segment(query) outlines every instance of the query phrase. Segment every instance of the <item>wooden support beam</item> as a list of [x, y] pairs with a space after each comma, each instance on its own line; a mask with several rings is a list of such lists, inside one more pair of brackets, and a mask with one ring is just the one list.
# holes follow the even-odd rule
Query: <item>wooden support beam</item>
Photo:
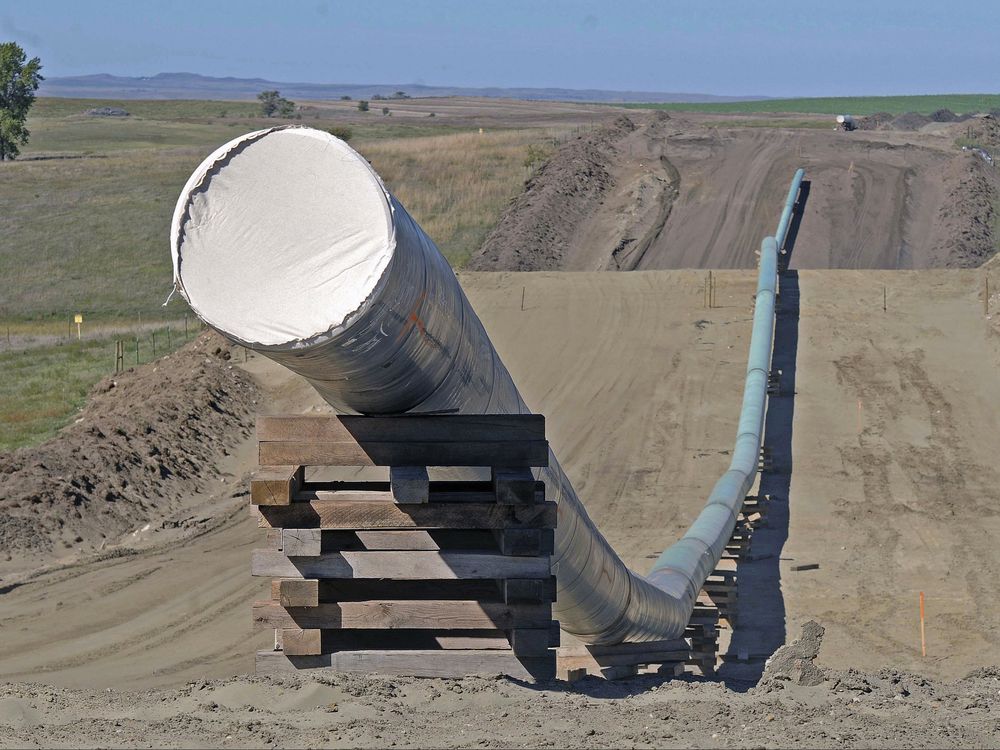
[[551, 555], [554, 551], [554, 529], [503, 529], [493, 531], [502, 555], [524, 556]]
[[510, 646], [516, 654], [527, 655], [543, 655], [546, 649], [559, 646], [561, 634], [558, 623], [552, 622], [549, 627], [528, 629], [524, 628], [513, 629], [509, 631]]
[[504, 442], [545, 440], [545, 419], [543, 415], [529, 414], [464, 415], [458, 414], [434, 415], [374, 416], [318, 415], [258, 416], [256, 424], [258, 440], [262, 442], [356, 442], [360, 443], [393, 441], [404, 442], [481, 442], [484, 436]]
[[251, 504], [265, 506], [287, 506], [301, 488], [304, 478], [304, 467], [297, 465], [272, 466], [262, 465], [251, 480]]
[[553, 575], [537, 579], [517, 579], [509, 578], [501, 581], [503, 600], [508, 604], [556, 601], [556, 580]]
[[395, 502], [404, 504], [425, 503], [429, 502], [429, 479], [426, 466], [390, 466], [390, 489]]
[[423, 528], [486, 529], [555, 527], [558, 506], [553, 501], [529, 505], [500, 505], [496, 503], [435, 503], [400, 505], [392, 502], [336, 500], [328, 497], [293, 503], [287, 506], [257, 506], [258, 523], [266, 527], [345, 529], [400, 529]]
[[550, 574], [549, 557], [519, 557], [482, 553], [416, 551], [402, 552], [369, 551], [330, 553], [319, 556], [290, 559], [283, 553], [275, 550], [259, 549], [252, 552], [251, 573], [255, 576], [290, 578], [337, 578], [410, 580], [459, 579], [542, 578]]
[[320, 582], [316, 579], [274, 579], [272, 583], [272, 599], [283, 607], [317, 607], [320, 602]]
[[[491, 480], [497, 503], [505, 504], [522, 504], [535, 502], [538, 490], [544, 493], [544, 484], [536, 481], [530, 469], [526, 468], [494, 467], [491, 471]], [[537, 487], [541, 483], [541, 488]]]
[[317, 528], [297, 529], [284, 527], [281, 531], [282, 537], [282, 553], [288, 557], [316, 557], [322, 553], [322, 531]]
[[309, 607], [284, 607], [273, 600], [255, 602], [253, 606], [253, 623], [256, 628], [347, 629], [365, 629], [470, 630], [474, 629], [507, 630], [515, 628], [548, 629], [551, 622], [551, 603], [515, 605], [508, 605], [498, 602], [423, 600], [378, 600], [353, 602], [323, 603]]
[[338, 673], [382, 674], [387, 675], [457, 678], [472, 675], [488, 675], [504, 674], [516, 679], [535, 681], [552, 680], [555, 676], [555, 665], [553, 657], [518, 657], [510, 651], [490, 650], [412, 650], [390, 651], [365, 650], [361, 651], [342, 651], [316, 656], [290, 656], [278, 651], [258, 651], [256, 661], [256, 674], [263, 675], [297, 673], [304, 669], [315, 669]]
[[428, 442], [422, 443], [393, 441], [367, 442], [363, 445], [353, 442], [260, 442], [258, 456], [260, 465], [298, 464], [312, 466], [469, 466], [485, 466], [538, 467], [548, 465], [548, 444], [546, 440], [523, 441], [492, 440], [476, 442]]
[[322, 653], [322, 631], [317, 629], [302, 629], [294, 628], [281, 628], [280, 642], [284, 653], [289, 656], [318, 655]]

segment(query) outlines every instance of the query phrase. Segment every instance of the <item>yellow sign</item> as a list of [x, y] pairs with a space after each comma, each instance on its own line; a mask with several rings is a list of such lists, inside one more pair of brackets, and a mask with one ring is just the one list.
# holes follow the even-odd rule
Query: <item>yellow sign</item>
[[76, 324], [80, 324], [83, 322], [83, 318], [82, 314], [76, 314], [74, 317], [74, 321]]

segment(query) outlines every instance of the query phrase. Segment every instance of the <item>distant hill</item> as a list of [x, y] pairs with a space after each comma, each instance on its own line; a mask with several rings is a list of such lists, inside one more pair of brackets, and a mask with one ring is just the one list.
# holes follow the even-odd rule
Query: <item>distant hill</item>
[[704, 94], [637, 91], [614, 91], [594, 89], [469, 87], [433, 86], [418, 84], [326, 84], [279, 82], [256, 78], [211, 77], [188, 73], [161, 73], [150, 77], [128, 77], [105, 74], [47, 78], [37, 91], [40, 96], [57, 97], [125, 99], [204, 99], [251, 100], [264, 89], [278, 89], [287, 98], [322, 100], [349, 96], [353, 98], [369, 98], [374, 95], [390, 96], [398, 90], [414, 97], [462, 96], [585, 102], [717, 103], [762, 100], [768, 97], [752, 96], [717, 96]]

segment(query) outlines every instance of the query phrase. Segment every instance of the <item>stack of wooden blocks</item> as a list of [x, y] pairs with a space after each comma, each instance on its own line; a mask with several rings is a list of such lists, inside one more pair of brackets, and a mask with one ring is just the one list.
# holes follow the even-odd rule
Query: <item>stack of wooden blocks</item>
[[[550, 570], [557, 510], [529, 469], [549, 463], [542, 415], [452, 415], [385, 417], [317, 416], [260, 416], [257, 425], [261, 469], [251, 483], [251, 501], [260, 526], [267, 528], [268, 548], [253, 551], [252, 574], [272, 578], [271, 599], [253, 605], [254, 625], [274, 630], [274, 649], [257, 653], [258, 674], [315, 669], [343, 672], [452, 677], [476, 674], [504, 674], [524, 680], [545, 680], [554, 677], [558, 626], [551, 618], [556, 585]], [[347, 467], [381, 466], [389, 468], [389, 481], [310, 481], [305, 467]], [[490, 467], [489, 481], [430, 481], [426, 467]]]

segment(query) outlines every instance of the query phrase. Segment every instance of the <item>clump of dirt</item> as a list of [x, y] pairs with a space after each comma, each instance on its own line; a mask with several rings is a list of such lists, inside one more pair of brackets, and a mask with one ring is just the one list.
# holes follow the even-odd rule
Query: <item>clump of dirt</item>
[[930, 117], [913, 112], [907, 112], [894, 118], [891, 123], [891, 127], [896, 130], [913, 131], [918, 130], [932, 121]]
[[939, 211], [938, 222], [944, 229], [942, 235], [946, 238], [938, 253], [942, 258], [944, 266], [955, 268], [971, 268], [980, 266], [997, 253], [997, 238], [995, 234], [997, 203], [997, 196], [1000, 192], [999, 180], [978, 154], [970, 154], [964, 158], [956, 159], [948, 170], [954, 174], [946, 176], [946, 183], [951, 186]]
[[197, 489], [213, 473], [211, 467], [225, 449], [250, 433], [257, 390], [249, 375], [229, 364], [230, 348], [216, 333], [205, 333], [181, 349], [154, 362], [104, 379], [94, 388], [78, 418], [45, 443], [0, 455], [0, 550], [46, 552], [63, 548], [92, 549], [166, 513], [183, 494]]
[[578, 224], [593, 212], [614, 184], [612, 169], [617, 156], [616, 143], [638, 127], [629, 117], [622, 115], [608, 125], [578, 137], [558, 149], [526, 183], [524, 191], [512, 202], [467, 268], [476, 271], [508, 270], [521, 271], [554, 270], [561, 268], [563, 250]]
[[810, 620], [803, 625], [800, 638], [777, 649], [767, 662], [761, 684], [765, 685], [777, 681], [790, 681], [803, 686], [815, 686], [820, 684], [826, 679], [820, 668], [814, 663], [819, 654], [825, 630], [820, 624]]
[[970, 115], [959, 115], [946, 108], [942, 108], [933, 112], [929, 115], [929, 119], [933, 122], [944, 123], [961, 122], [970, 118]]
[[878, 130], [885, 129], [890, 126], [894, 117], [891, 113], [884, 112], [880, 112], [860, 118], [856, 122], [857, 128], [861, 130]]

